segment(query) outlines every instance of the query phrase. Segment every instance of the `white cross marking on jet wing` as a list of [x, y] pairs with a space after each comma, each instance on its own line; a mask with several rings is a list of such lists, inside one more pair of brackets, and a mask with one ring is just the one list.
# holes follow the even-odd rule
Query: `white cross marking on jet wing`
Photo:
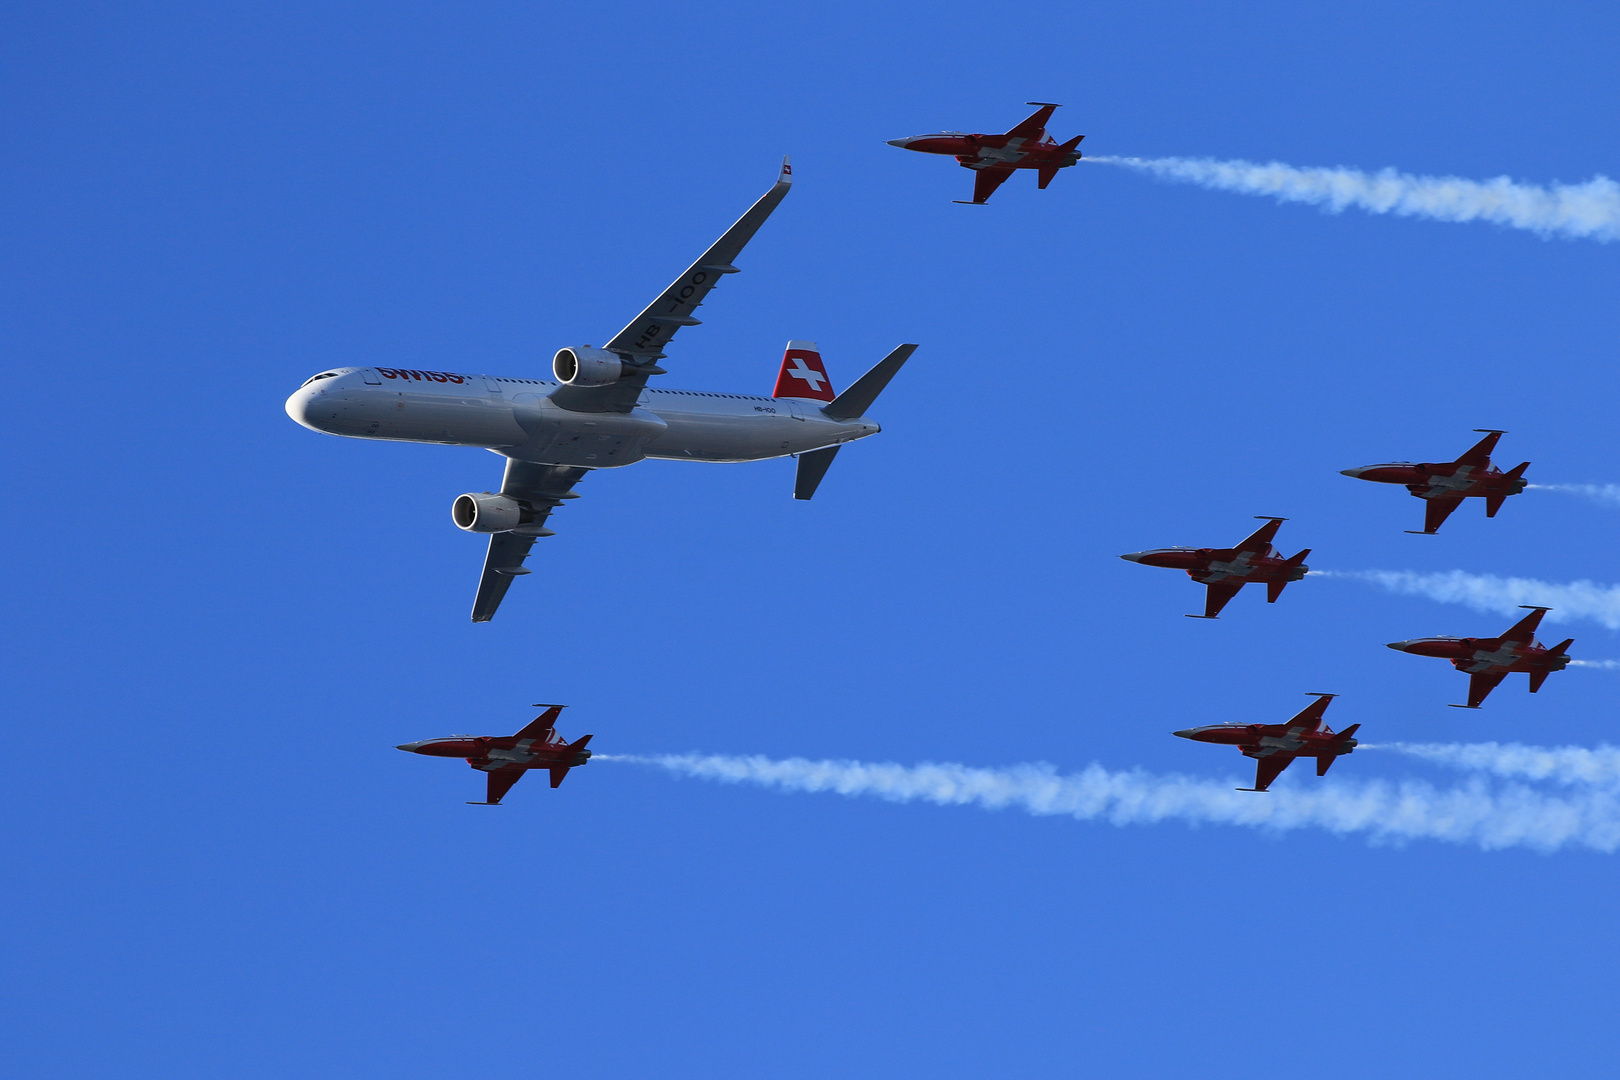
[[807, 382], [814, 391], [818, 392], [822, 389], [821, 384], [825, 379], [823, 375], [813, 369], [809, 368], [803, 357], [795, 357], [793, 363], [797, 366], [787, 369], [787, 373], [794, 377]]

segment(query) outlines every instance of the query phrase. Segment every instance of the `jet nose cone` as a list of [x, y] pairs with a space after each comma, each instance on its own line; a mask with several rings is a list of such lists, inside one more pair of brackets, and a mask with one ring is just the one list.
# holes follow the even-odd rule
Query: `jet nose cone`
[[1141, 551], [1136, 553], [1129, 553], [1118, 556], [1124, 560], [1134, 562], [1141, 562], [1145, 553]]
[[414, 752], [424, 744], [420, 741], [403, 744], [399, 744], [396, 748], [403, 751]]
[[902, 138], [900, 139], [888, 140], [887, 144], [895, 147], [906, 148], [909, 144], [911, 140], [910, 138]]
[[1366, 472], [1365, 467], [1359, 467], [1351, 469], [1341, 470], [1341, 474], [1354, 478], [1360, 478], [1363, 472]]
[[1193, 739], [1196, 729], [1184, 729], [1171, 732], [1174, 736]]
[[1412, 640], [1400, 641], [1386, 644], [1386, 647], [1399, 651], [1408, 651], [1417, 639], [1410, 639]]

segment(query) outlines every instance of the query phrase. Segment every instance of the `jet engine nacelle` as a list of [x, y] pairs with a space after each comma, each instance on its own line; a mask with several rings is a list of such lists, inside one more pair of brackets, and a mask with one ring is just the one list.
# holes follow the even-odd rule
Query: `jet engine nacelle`
[[555, 378], [564, 385], [580, 387], [593, 387], [613, 384], [621, 378], [625, 365], [619, 356], [606, 350], [587, 347], [570, 347], [561, 349], [554, 355], [553, 368]]
[[456, 526], [466, 531], [478, 533], [494, 533], [512, 530], [523, 524], [523, 518], [527, 512], [523, 505], [508, 497], [486, 492], [475, 494], [464, 494], [457, 497], [452, 504], [452, 519]]

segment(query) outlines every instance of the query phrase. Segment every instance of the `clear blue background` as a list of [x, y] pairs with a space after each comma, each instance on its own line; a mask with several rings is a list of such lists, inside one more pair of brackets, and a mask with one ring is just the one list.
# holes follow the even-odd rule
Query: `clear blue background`
[[[1617, 248], [1503, 230], [1290, 208], [1082, 163], [1041, 192], [1020, 174], [985, 209], [961, 207], [970, 174], [883, 141], [934, 129], [1005, 130], [1037, 99], [1063, 102], [1052, 129], [1096, 154], [1207, 155], [1551, 182], [1620, 171], [1612, 4], [1289, 4], [14, 4], [1, 17], [6, 494], [3, 1063], [9, 1076], [770, 1077], [1612, 1077], [1615, 1069], [1615, 859], [1215, 828], [1129, 827], [722, 787], [601, 761], [553, 792], [531, 777], [500, 810], [468, 808], [481, 776], [391, 749], [406, 739], [515, 730], [536, 700], [573, 702], [562, 730], [623, 754], [683, 751], [1146, 768], [1246, 780], [1237, 754], [1168, 737], [1189, 723], [1286, 718], [1316, 689], [1343, 693], [1329, 720], [1374, 738], [1594, 744], [1612, 736], [1617, 674], [1570, 670], [1532, 699], [1514, 676], [1479, 714], [1457, 713], [1462, 677], [1380, 643], [1429, 633], [1493, 633], [1507, 620], [1327, 579], [1298, 584], [1273, 608], [1249, 590], [1214, 624], [1184, 619], [1201, 595], [1183, 576], [1117, 560], [1142, 547], [1235, 542], [1261, 513], [1290, 516], [1279, 540], [1323, 568], [1451, 569], [1611, 581], [1616, 512], [1533, 491], [1487, 522], [1472, 502], [1435, 538], [1412, 537], [1422, 505], [1336, 470], [1389, 458], [1450, 458], [1482, 427], [1508, 428], [1498, 459], [1545, 483], [1620, 481], [1614, 434]], [[348, 363], [538, 375], [555, 348], [613, 334], [767, 187], [784, 152], [799, 182], [667, 361], [672, 386], [767, 393], [786, 339], [818, 339], [840, 386], [902, 340], [923, 345], [875, 409], [885, 433], [843, 453], [812, 504], [791, 501], [792, 462], [727, 467], [655, 462], [588, 477], [490, 626], [467, 622], [483, 544], [449, 524], [451, 498], [498, 482], [500, 461], [482, 451], [322, 438], [289, 422], [281, 402], [310, 373]], [[1335, 770], [1346, 780], [1433, 773], [1367, 752]], [[1620, 658], [1612, 632], [1574, 625], [1577, 656]]]

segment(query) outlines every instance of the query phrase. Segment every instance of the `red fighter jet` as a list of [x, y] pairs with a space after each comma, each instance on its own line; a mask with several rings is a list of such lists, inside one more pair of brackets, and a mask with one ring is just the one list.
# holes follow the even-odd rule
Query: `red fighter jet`
[[1487, 517], [1494, 517], [1507, 497], [1522, 492], [1527, 486], [1522, 474], [1531, 462], [1524, 462], [1505, 473], [1492, 464], [1490, 455], [1503, 431], [1475, 428], [1487, 436], [1453, 462], [1425, 463], [1396, 462], [1342, 470], [1343, 475], [1376, 482], [1404, 484], [1413, 496], [1427, 500], [1424, 530], [1405, 530], [1412, 534], [1432, 535], [1466, 497], [1484, 497]]
[[1274, 603], [1288, 583], [1302, 579], [1309, 570], [1303, 561], [1311, 549], [1305, 549], [1286, 559], [1270, 544], [1284, 518], [1259, 518], [1268, 522], [1233, 549], [1193, 548], [1178, 547], [1123, 554], [1122, 559], [1147, 565], [1185, 570], [1193, 580], [1208, 584], [1205, 614], [1186, 617], [1214, 619], [1228, 602], [1248, 583], [1266, 583], [1269, 602]]
[[570, 744], [555, 732], [554, 724], [564, 705], [537, 706], [547, 710], [515, 735], [504, 737], [478, 737], [462, 735], [402, 744], [398, 749], [431, 756], [465, 758], [471, 767], [488, 773], [486, 800], [468, 805], [497, 805], [514, 784], [530, 769], [549, 769], [552, 789], [558, 787], [570, 769], [587, 763], [592, 753], [585, 747], [593, 736], [587, 734]]
[[892, 140], [889, 145], [926, 153], [954, 155], [962, 166], [976, 171], [974, 195], [972, 201], [954, 200], [959, 203], [981, 205], [1017, 169], [1036, 169], [1039, 189], [1045, 189], [1060, 168], [1072, 166], [1082, 158], [1077, 149], [1083, 135], [1060, 144], [1046, 134], [1045, 126], [1058, 104], [1028, 102], [1040, 106], [1037, 112], [1004, 134], [973, 134], [949, 131]]
[[1313, 694], [1318, 699], [1285, 724], [1264, 725], [1222, 724], [1173, 731], [1176, 736], [1204, 742], [1238, 746], [1242, 753], [1257, 760], [1255, 786], [1236, 790], [1263, 792], [1297, 757], [1315, 757], [1318, 776], [1324, 776], [1338, 756], [1351, 753], [1358, 744], [1354, 736], [1360, 725], [1356, 724], [1337, 734], [1321, 720], [1334, 694]]
[[1418, 655], [1449, 659], [1456, 669], [1471, 674], [1467, 704], [1450, 707], [1477, 709], [1489, 694], [1510, 672], [1528, 672], [1530, 693], [1537, 693], [1549, 673], [1565, 669], [1571, 660], [1565, 653], [1574, 640], [1568, 639], [1549, 649], [1535, 640], [1536, 630], [1547, 608], [1520, 604], [1532, 612], [1498, 638], [1432, 637], [1388, 643], [1389, 648]]

